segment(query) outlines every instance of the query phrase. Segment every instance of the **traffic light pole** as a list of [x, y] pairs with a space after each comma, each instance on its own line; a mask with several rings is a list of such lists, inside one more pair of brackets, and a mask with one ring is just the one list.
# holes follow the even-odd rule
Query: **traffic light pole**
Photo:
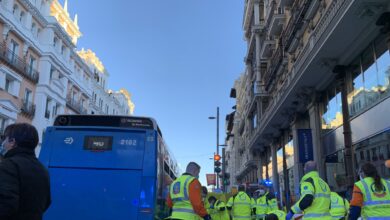
[[[216, 136], [217, 134], [216, 145], [217, 143], [216, 148], [216, 154], [219, 155], [219, 107], [217, 107], [217, 114], [216, 118], [217, 124], [217, 129]], [[216, 179], [216, 188], [219, 189], [219, 177], [217, 172]]]
[[226, 193], [225, 177], [226, 168], [225, 163], [226, 162], [225, 157], [225, 148], [222, 148], [222, 183], [223, 181], [222, 186], [222, 192]]

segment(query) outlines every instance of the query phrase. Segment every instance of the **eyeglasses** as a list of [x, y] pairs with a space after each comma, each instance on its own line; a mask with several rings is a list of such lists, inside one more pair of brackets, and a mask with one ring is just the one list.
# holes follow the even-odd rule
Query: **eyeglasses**
[[[2, 142], [8, 137], [6, 135], [0, 135], [0, 141]], [[0, 142], [0, 144], [1, 144], [1, 143]]]

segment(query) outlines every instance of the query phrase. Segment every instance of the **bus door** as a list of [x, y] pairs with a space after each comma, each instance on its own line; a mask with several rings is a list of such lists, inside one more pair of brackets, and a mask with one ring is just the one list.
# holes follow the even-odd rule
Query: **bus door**
[[[40, 161], [48, 167], [51, 179], [52, 203], [44, 218], [48, 220], [67, 220], [71, 219], [80, 220], [92, 219], [97, 220], [118, 219], [152, 219], [152, 207], [151, 202], [155, 199], [153, 195], [155, 180], [144, 176], [152, 176], [152, 170], [149, 174], [145, 169], [150, 165], [145, 165], [144, 156], [153, 156], [155, 143], [147, 142], [147, 138], [155, 135], [153, 130], [139, 130], [82, 127], [49, 127], [46, 132], [40, 156]], [[146, 196], [150, 197], [146, 202]]]

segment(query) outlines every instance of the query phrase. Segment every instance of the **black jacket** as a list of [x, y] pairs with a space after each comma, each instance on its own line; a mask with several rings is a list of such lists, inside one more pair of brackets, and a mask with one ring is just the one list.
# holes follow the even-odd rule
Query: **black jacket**
[[44, 212], [45, 212], [51, 203], [49, 176], [47, 169], [39, 162], [32, 150], [20, 147], [17, 147], [7, 152], [4, 158], [0, 163], [0, 220], [41, 220]]

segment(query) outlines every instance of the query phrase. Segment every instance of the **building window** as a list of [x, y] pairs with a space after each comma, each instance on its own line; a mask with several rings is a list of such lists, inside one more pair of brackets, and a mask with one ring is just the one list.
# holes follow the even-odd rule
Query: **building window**
[[57, 48], [58, 43], [58, 39], [59, 38], [55, 37], [54, 36], [53, 43], [54, 48]]
[[25, 14], [25, 13], [26, 12], [22, 11], [21, 10], [19, 20], [22, 24], [24, 22]]
[[352, 66], [357, 67], [351, 73], [351, 85], [349, 86], [350, 90], [348, 97], [349, 108], [351, 116], [354, 116], [377, 103], [384, 98], [388, 97], [389, 93], [390, 69], [390, 55], [384, 40], [379, 38], [365, 50], [359, 58]]
[[109, 107], [106, 103], [105, 109], [105, 113], [108, 114], [109, 112]]
[[31, 31], [34, 37], [35, 36], [36, 36], [37, 29], [37, 25], [33, 22], [32, 24]]
[[11, 80], [7, 78], [5, 80], [5, 92], [6, 90], [9, 94], [11, 91], [10, 92], [11, 85]]
[[31, 76], [33, 75], [33, 71], [35, 68], [36, 59], [34, 57], [30, 56], [30, 58], [28, 70], [29, 75]]
[[18, 55], [19, 49], [19, 44], [17, 43], [15, 42], [17, 41], [11, 40], [10, 46], [10, 50], [13, 52], [9, 54], [9, 59], [11, 63], [14, 63], [16, 60], [16, 56]]
[[390, 170], [385, 167], [385, 161], [390, 158], [390, 131], [387, 131], [360, 142], [354, 145], [356, 157], [356, 166], [365, 162], [369, 162], [376, 166], [379, 173], [381, 177], [386, 178], [390, 178]]
[[45, 118], [49, 119], [50, 117], [49, 102], [50, 104], [51, 99], [49, 98], [47, 98], [46, 103], [45, 114]]
[[24, 103], [26, 104], [30, 104], [32, 101], [32, 91], [28, 89], [25, 89]]
[[328, 89], [325, 93], [325, 99], [323, 103], [322, 110], [322, 130], [323, 128], [326, 132], [326, 129], [334, 129], [341, 125], [342, 125], [343, 121], [342, 109], [341, 94], [340, 90], [332, 86], [332, 87]]
[[54, 75], [55, 69], [52, 65], [50, 71], [50, 75], [49, 79], [52, 80]]
[[19, 6], [16, 4], [14, 4], [13, 7], [13, 13], [16, 17], [18, 10], [19, 12]]
[[61, 49], [61, 54], [64, 55], [65, 53], [65, 46], [62, 46]]

